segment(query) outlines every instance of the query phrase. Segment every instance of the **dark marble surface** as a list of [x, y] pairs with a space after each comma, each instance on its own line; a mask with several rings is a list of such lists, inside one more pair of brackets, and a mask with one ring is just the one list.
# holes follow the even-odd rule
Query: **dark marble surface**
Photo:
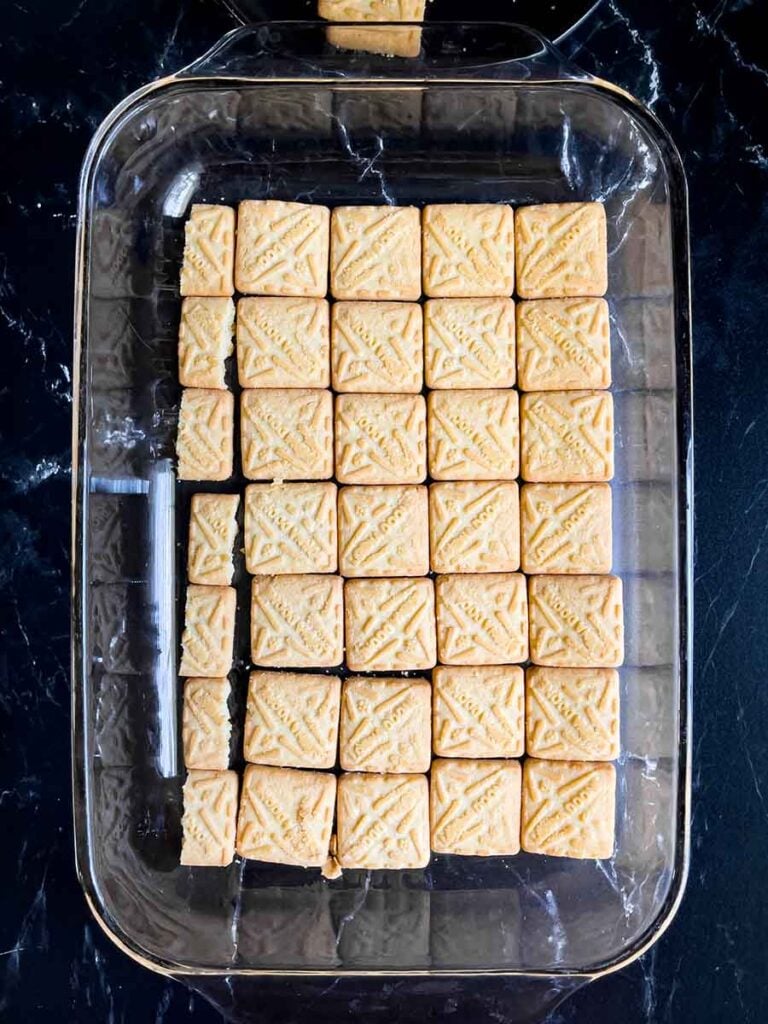
[[[693, 861], [687, 894], [674, 925], [643, 960], [574, 994], [546, 1019], [555, 1022], [765, 1021], [768, 1017], [765, 940], [768, 929], [768, 775], [765, 601], [768, 574], [768, 348], [766, 344], [768, 239], [768, 60], [757, 0], [606, 0], [562, 46], [577, 63], [627, 88], [656, 111], [681, 146], [691, 189], [696, 419], [695, 707]], [[73, 869], [69, 778], [69, 526], [72, 290], [77, 174], [90, 134], [115, 103], [143, 82], [181, 66], [232, 26], [231, 14], [211, 0], [5, 0], [0, 48], [0, 300], [0, 541], [0, 880], [0, 1021], [215, 1021], [220, 1017], [199, 994], [140, 969], [109, 943], [87, 912]], [[254, 1020], [473, 1020], [511, 1021], [520, 1001], [509, 985], [468, 982], [317, 983], [300, 987], [298, 1001], [286, 1001], [283, 983], [265, 985], [253, 995]], [[518, 9], [500, 2], [473, 5], [478, 16]]]

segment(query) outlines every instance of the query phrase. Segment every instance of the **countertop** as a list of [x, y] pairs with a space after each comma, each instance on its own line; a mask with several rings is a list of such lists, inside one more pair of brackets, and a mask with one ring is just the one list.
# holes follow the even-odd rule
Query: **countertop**
[[[576, 63], [624, 87], [656, 111], [681, 148], [690, 184], [693, 288], [696, 495], [693, 833], [690, 884], [677, 919], [651, 952], [630, 968], [582, 988], [550, 1013], [549, 1022], [764, 1022], [768, 1017], [765, 940], [768, 929], [768, 693], [764, 669], [768, 655], [765, 604], [768, 564], [768, 348], [766, 344], [768, 239], [768, 58], [756, 0], [606, 0], [562, 45]], [[0, 626], [0, 1021], [217, 1021], [220, 1016], [200, 994], [141, 969], [110, 944], [89, 914], [75, 876], [71, 832], [69, 757], [69, 545], [72, 289], [78, 170], [89, 138], [107, 112], [131, 90], [195, 57], [234, 24], [231, 15], [213, 0], [11, 0], [4, 6], [0, 58], [0, 225], [0, 495]], [[412, 1020], [505, 1021], [515, 1016], [518, 996], [504, 981], [399, 981], [373, 982], [265, 983], [254, 1005], [254, 1021]]]

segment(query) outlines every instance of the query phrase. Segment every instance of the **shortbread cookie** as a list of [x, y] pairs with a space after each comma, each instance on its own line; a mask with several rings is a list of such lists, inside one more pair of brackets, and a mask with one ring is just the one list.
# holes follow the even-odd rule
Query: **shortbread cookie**
[[423, 260], [424, 292], [431, 297], [457, 297], [510, 296], [514, 290], [515, 260], [514, 216], [512, 207], [505, 204], [438, 204], [425, 207], [423, 218]]
[[388, 869], [423, 868], [429, 863], [429, 802], [427, 777], [419, 774], [371, 774], [354, 772], [343, 774], [339, 777], [337, 819], [338, 843], [337, 856], [342, 868]]
[[431, 687], [429, 681], [409, 678], [380, 678], [352, 677], [344, 682], [340, 729], [340, 761], [342, 769], [350, 771], [405, 773], [428, 771], [431, 760]]
[[235, 221], [234, 209], [226, 206], [195, 204], [191, 208], [190, 215], [185, 225], [185, 240], [180, 285], [181, 296], [231, 296], [234, 291], [233, 281]]
[[432, 391], [428, 399], [428, 446], [430, 475], [437, 480], [499, 480], [516, 479], [519, 471], [519, 420], [517, 392], [509, 390]]
[[552, 760], [578, 760], [591, 761], [614, 760], [619, 756], [619, 676], [617, 670], [605, 668], [569, 668], [531, 667], [526, 670], [526, 748], [529, 755]]
[[614, 470], [614, 420], [612, 395], [602, 391], [572, 391], [568, 392], [536, 392], [522, 395], [520, 407], [521, 451], [521, 474], [525, 480], [536, 482], [597, 482], [611, 480]]
[[222, 586], [204, 586], [191, 584], [186, 588], [185, 621], [182, 637], [182, 656], [179, 671], [180, 675], [190, 677], [225, 677], [232, 668], [234, 632], [236, 605], [236, 592], [234, 588]]
[[521, 768], [519, 762], [512, 760], [468, 760], [438, 759], [432, 765], [430, 790], [431, 846], [436, 853], [478, 856], [503, 856], [517, 854], [520, 849]]
[[425, 305], [424, 316], [425, 368], [427, 386], [434, 389], [448, 389], [505, 388], [514, 386], [516, 377], [515, 329], [515, 307], [511, 298], [457, 298], [453, 299], [431, 299]]
[[343, 655], [343, 582], [339, 576], [306, 575], [255, 576], [252, 581], [251, 622], [251, 650], [253, 663], [260, 666], [273, 667], [325, 668], [340, 665]]
[[517, 208], [515, 216], [515, 235], [517, 291], [522, 298], [549, 298], [579, 296], [603, 296], [607, 289], [607, 252], [605, 211], [601, 202], [549, 204]]
[[188, 297], [183, 300], [182, 304], [178, 343], [179, 382], [186, 387], [226, 389], [225, 372], [225, 360], [232, 354], [235, 307], [231, 298], [213, 297]]
[[237, 852], [241, 857], [276, 863], [321, 868], [328, 858], [333, 820], [336, 791], [336, 777], [329, 773], [250, 764], [245, 769], [237, 825]]
[[323, 480], [333, 476], [333, 404], [331, 391], [319, 389], [252, 389], [241, 392], [241, 449], [243, 475], [251, 480]]
[[524, 685], [522, 668], [516, 665], [490, 666], [437, 667], [433, 672], [433, 748], [436, 755], [446, 757], [476, 758], [497, 757], [521, 757], [525, 751], [524, 728]]
[[502, 572], [517, 570], [520, 565], [520, 542], [518, 486], [516, 482], [480, 482], [458, 481], [431, 484], [429, 491], [431, 569], [438, 573]]
[[526, 484], [522, 486], [520, 508], [521, 558], [522, 568], [525, 573], [604, 573], [610, 571], [612, 562], [612, 517], [611, 492], [609, 484]]
[[340, 490], [338, 503], [339, 521], [339, 572], [346, 577], [415, 576], [427, 575], [429, 568], [429, 523], [427, 490], [425, 486], [392, 485], [388, 486], [362, 486], [344, 487]]
[[336, 485], [328, 482], [253, 484], [245, 489], [245, 557], [247, 571], [255, 575], [335, 572], [337, 568], [337, 536]]
[[248, 690], [243, 749], [245, 760], [267, 765], [323, 769], [331, 768], [335, 765], [339, 722], [341, 684], [338, 676], [304, 673], [257, 671], [250, 674]]
[[182, 393], [179, 415], [177, 441], [177, 479], [196, 480], [226, 480], [232, 475], [233, 463], [234, 399], [230, 391], [186, 388]]
[[331, 343], [333, 389], [338, 392], [379, 393], [420, 393], [423, 386], [423, 318], [421, 306], [416, 303], [392, 302], [335, 302], [332, 308]]
[[523, 662], [528, 658], [528, 616], [525, 577], [514, 573], [496, 573], [492, 574], [456, 574], [437, 576], [436, 584], [437, 643], [440, 663], [450, 665], [493, 665]]
[[607, 303], [601, 297], [536, 300], [517, 303], [518, 386], [523, 391], [537, 391], [608, 388], [611, 382], [610, 337]]
[[522, 796], [522, 820], [521, 837], [522, 847], [526, 852], [583, 859], [611, 857], [614, 847], [615, 800], [616, 775], [613, 765], [573, 761], [552, 761], [529, 758], [524, 765]]
[[237, 359], [239, 384], [245, 388], [281, 387], [286, 388], [327, 388], [330, 383], [330, 338], [328, 301], [320, 298], [255, 297], [240, 299], [237, 308]]
[[420, 211], [414, 207], [382, 206], [337, 207], [333, 210], [331, 230], [331, 291], [335, 299], [392, 300], [416, 301], [421, 295], [421, 264]]
[[191, 583], [209, 585], [227, 586], [232, 583], [233, 569], [233, 550], [238, 531], [237, 514], [240, 499], [238, 495], [197, 493], [191, 498], [188, 552], [188, 576]]
[[230, 864], [234, 858], [238, 789], [238, 774], [233, 771], [189, 770], [183, 789], [182, 845], [180, 863], [189, 866], [225, 866]]
[[361, 484], [405, 484], [422, 482], [426, 475], [426, 408], [423, 396], [390, 394], [382, 395], [341, 395], [337, 397], [335, 417], [336, 476], [340, 483]]
[[351, 671], [406, 671], [432, 668], [436, 663], [434, 585], [429, 578], [402, 579], [374, 579], [348, 580], [345, 585], [346, 664]]
[[[420, 51], [421, 29], [412, 27], [397, 28], [388, 25], [383, 27], [370, 26], [357, 28], [331, 26], [326, 30], [329, 43], [343, 48], [386, 55], [416, 57]], [[318, 0], [318, 15], [331, 21], [394, 22], [400, 21], [419, 22], [424, 20], [426, 0]]]
[[386, 56], [417, 57], [420, 53], [422, 32], [420, 28], [381, 26], [371, 25], [364, 28], [333, 26], [327, 27], [326, 34], [329, 44], [344, 49], [379, 54]]
[[330, 213], [324, 206], [274, 200], [246, 200], [239, 204], [235, 275], [237, 290], [247, 294], [314, 297], [323, 298], [327, 293]]
[[558, 667], [617, 667], [623, 662], [623, 609], [621, 580], [614, 576], [538, 575], [528, 579], [530, 626], [531, 659], [535, 664]]
[[231, 724], [228, 706], [230, 684], [227, 678], [191, 678], [184, 683], [182, 722], [182, 732], [184, 763], [187, 768], [220, 770], [227, 769], [229, 765]]

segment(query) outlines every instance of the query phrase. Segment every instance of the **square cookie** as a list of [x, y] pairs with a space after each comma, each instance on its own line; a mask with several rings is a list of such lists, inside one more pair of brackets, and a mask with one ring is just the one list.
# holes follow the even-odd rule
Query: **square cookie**
[[523, 484], [520, 507], [521, 527], [522, 569], [526, 574], [545, 573], [604, 573], [610, 571], [612, 562], [612, 513], [611, 490], [609, 484]]
[[249, 765], [245, 768], [237, 827], [237, 852], [241, 857], [274, 863], [313, 867], [322, 867], [328, 859], [336, 795], [336, 777], [329, 773], [297, 770], [292, 768]]
[[251, 650], [253, 663], [258, 666], [275, 667], [323, 668], [339, 666], [343, 657], [343, 582], [339, 576], [307, 575], [256, 576], [252, 579], [251, 623]]
[[432, 391], [428, 398], [428, 453], [430, 474], [436, 480], [514, 480], [519, 474], [519, 417], [517, 392], [510, 390], [468, 390], [464, 391]]
[[177, 478], [187, 480], [227, 480], [233, 473], [234, 396], [228, 391], [186, 388], [182, 392], [179, 415], [176, 450], [177, 454]]
[[337, 829], [338, 833], [338, 860], [343, 868], [381, 869], [424, 868], [430, 860], [429, 839], [429, 802], [427, 777], [419, 774], [371, 774], [354, 772], [342, 774], [338, 783]]
[[[333, 45], [345, 48], [388, 55], [411, 57], [417, 56], [420, 49], [421, 29], [409, 27], [397, 28], [391, 26], [356, 28], [331, 26], [327, 31], [328, 41]], [[331, 21], [395, 22], [399, 21], [418, 22], [424, 19], [426, 0], [318, 0], [318, 15]]]
[[495, 573], [491, 574], [454, 574], [437, 576], [436, 583], [437, 644], [440, 663], [450, 665], [495, 665], [522, 662], [528, 659], [528, 616], [525, 577], [515, 573]]
[[183, 789], [182, 845], [180, 863], [189, 866], [228, 866], [234, 858], [238, 789], [238, 774], [233, 771], [189, 770]]
[[529, 597], [531, 659], [535, 664], [556, 667], [616, 667], [621, 665], [624, 656], [622, 582], [615, 576], [538, 575], [528, 579]]
[[351, 677], [344, 682], [340, 729], [340, 764], [345, 771], [405, 773], [425, 772], [429, 770], [431, 759], [431, 686], [429, 681], [416, 679]]
[[517, 483], [513, 481], [476, 483], [467, 481], [433, 483], [429, 488], [431, 569], [437, 573], [503, 572], [518, 570], [520, 563], [519, 499]]
[[237, 306], [237, 359], [239, 384], [244, 388], [282, 387], [287, 388], [327, 388], [330, 383], [330, 354], [329, 305], [323, 298], [254, 297], [241, 299]]
[[211, 297], [187, 297], [182, 303], [178, 342], [179, 383], [186, 387], [226, 389], [225, 372], [225, 360], [232, 354], [235, 307], [231, 298]]
[[515, 327], [515, 306], [510, 298], [458, 298], [454, 299], [431, 299], [426, 303], [424, 312], [425, 368], [427, 386], [434, 389], [448, 389], [505, 388], [514, 386], [516, 377]]
[[429, 573], [429, 531], [428, 498], [426, 486], [360, 486], [344, 487], [340, 490], [338, 503], [339, 521], [339, 572], [346, 577], [421, 576]]
[[537, 391], [608, 388], [611, 381], [610, 333], [607, 302], [600, 298], [575, 298], [525, 301], [517, 304], [518, 384], [522, 391]]
[[305, 673], [258, 671], [250, 673], [246, 710], [243, 752], [246, 761], [275, 766], [324, 769], [333, 768], [335, 764], [340, 712], [341, 682], [337, 676]]
[[537, 392], [522, 395], [520, 405], [521, 451], [521, 474], [525, 480], [535, 482], [597, 482], [611, 480], [614, 472], [614, 429], [613, 400], [611, 394], [601, 391]]
[[433, 748], [436, 755], [454, 758], [521, 757], [525, 751], [524, 728], [524, 684], [522, 667], [514, 665], [493, 666], [437, 667], [433, 672]]
[[364, 579], [346, 581], [345, 589], [346, 664], [351, 671], [403, 671], [429, 669], [436, 664], [435, 635], [434, 586], [429, 578], [404, 579]]
[[607, 289], [607, 251], [605, 210], [601, 202], [549, 204], [517, 208], [515, 219], [517, 293], [524, 299], [594, 296], [603, 296]]
[[233, 275], [235, 240], [235, 213], [231, 207], [214, 205], [194, 204], [191, 208], [190, 215], [185, 225], [185, 241], [180, 282], [180, 292], [182, 296], [230, 296], [234, 293]]
[[323, 298], [327, 293], [330, 212], [323, 206], [273, 200], [246, 200], [239, 204], [235, 275], [236, 290], [248, 294], [315, 297]]
[[480, 856], [503, 856], [517, 854], [520, 849], [521, 765], [515, 760], [466, 760], [438, 759], [432, 765], [430, 792], [431, 846], [435, 853]]
[[179, 671], [180, 675], [190, 677], [225, 677], [232, 668], [236, 601], [235, 588], [223, 586], [205, 586], [190, 584], [186, 590], [185, 621], [182, 637], [182, 655]]
[[241, 397], [241, 450], [243, 475], [252, 480], [321, 480], [333, 476], [333, 399], [330, 391], [319, 389], [252, 389], [243, 391]]
[[366, 27], [351, 27], [329, 26], [325, 32], [329, 43], [340, 48], [389, 56], [416, 57], [420, 54], [422, 32], [420, 28], [379, 26], [370, 25]]
[[227, 769], [229, 765], [231, 724], [228, 706], [230, 684], [227, 678], [193, 678], [187, 680], [184, 685], [182, 721], [182, 732], [184, 763], [187, 768], [220, 770]]
[[423, 220], [423, 260], [424, 292], [431, 297], [457, 297], [510, 296], [514, 289], [515, 261], [514, 213], [511, 206], [504, 204], [440, 204], [425, 206]]
[[245, 557], [247, 571], [255, 575], [335, 572], [337, 568], [337, 536], [336, 485], [328, 482], [253, 484], [245, 489]]
[[421, 262], [420, 211], [414, 207], [381, 206], [336, 207], [333, 211], [331, 225], [331, 291], [334, 298], [344, 300], [393, 300], [416, 301], [421, 295]]
[[190, 519], [187, 562], [189, 581], [193, 584], [227, 586], [231, 584], [233, 573], [233, 550], [238, 531], [237, 516], [240, 498], [236, 495], [199, 493], [192, 496], [190, 508]]
[[398, 484], [421, 483], [426, 477], [426, 405], [422, 395], [367, 394], [363, 395], [339, 395], [336, 400], [335, 422], [336, 476], [340, 483], [359, 484]]
[[423, 314], [420, 304], [399, 302], [335, 302], [332, 308], [331, 339], [333, 389], [338, 392], [379, 393], [420, 393], [423, 385]]
[[614, 849], [615, 799], [616, 774], [613, 765], [572, 761], [552, 761], [529, 758], [524, 765], [522, 796], [522, 820], [521, 837], [522, 847], [526, 852], [583, 859], [611, 857]]
[[609, 761], [618, 758], [620, 752], [619, 715], [619, 675], [615, 669], [530, 667], [526, 672], [526, 747], [528, 755], [553, 760]]

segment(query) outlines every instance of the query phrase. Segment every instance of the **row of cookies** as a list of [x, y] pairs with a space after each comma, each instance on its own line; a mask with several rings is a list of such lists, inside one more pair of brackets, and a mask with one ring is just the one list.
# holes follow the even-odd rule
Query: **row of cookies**
[[602, 296], [607, 288], [606, 217], [600, 202], [532, 205], [514, 209], [506, 204], [435, 204], [423, 208], [389, 206], [341, 206], [330, 210], [325, 206], [275, 200], [246, 200], [239, 203], [235, 230], [235, 210], [226, 206], [193, 204], [187, 223], [180, 286], [182, 296], [231, 296], [236, 291], [246, 294], [324, 298], [328, 290], [338, 300], [418, 300], [423, 292], [431, 298], [480, 297], [509, 297], [516, 290], [521, 299]]

